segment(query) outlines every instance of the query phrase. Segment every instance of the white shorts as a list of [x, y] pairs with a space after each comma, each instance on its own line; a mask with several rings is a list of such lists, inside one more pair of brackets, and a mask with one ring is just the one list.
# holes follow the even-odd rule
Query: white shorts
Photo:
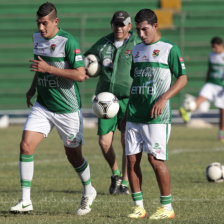
[[168, 160], [167, 147], [171, 129], [171, 125], [169, 124], [146, 124], [130, 122], [126, 122], [126, 128], [125, 149], [126, 155], [132, 155], [140, 153], [142, 150], [148, 153], [148, 154], [152, 154], [156, 159], [163, 160]]
[[64, 146], [71, 148], [75, 148], [79, 146], [81, 143], [82, 145], [84, 140], [83, 137], [83, 131], [82, 116], [81, 111], [79, 111], [71, 113], [64, 113], [62, 114], [54, 113], [48, 110], [47, 109], [36, 102], [32, 108], [32, 110], [31, 110], [24, 126], [24, 130], [32, 131], [42, 133], [46, 138], [53, 128], [55, 126], [61, 139], [63, 140]]
[[214, 84], [210, 83], [206, 83], [201, 89], [199, 95], [204, 97], [211, 101], [213, 101], [215, 106], [218, 108], [224, 109], [224, 87]]

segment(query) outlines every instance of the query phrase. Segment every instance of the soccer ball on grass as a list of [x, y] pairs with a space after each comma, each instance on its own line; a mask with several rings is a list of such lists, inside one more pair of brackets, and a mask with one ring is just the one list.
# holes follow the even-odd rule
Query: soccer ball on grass
[[115, 95], [109, 92], [103, 92], [101, 93], [100, 93], [96, 96], [93, 98], [93, 102], [92, 107], [94, 112], [99, 118], [108, 119], [112, 118], [118, 113], [119, 109], [119, 101]]
[[214, 163], [209, 164], [206, 169], [206, 176], [208, 181], [211, 182], [223, 182], [224, 180], [224, 168], [221, 163], [217, 162], [212, 162]]

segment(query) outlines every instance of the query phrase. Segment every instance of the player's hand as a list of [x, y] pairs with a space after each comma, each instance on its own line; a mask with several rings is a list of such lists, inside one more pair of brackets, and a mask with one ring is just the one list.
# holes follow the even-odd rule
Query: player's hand
[[27, 91], [26, 96], [26, 102], [28, 107], [33, 106], [32, 102], [31, 101], [32, 97], [35, 95], [36, 89], [32, 88], [31, 88]]
[[152, 108], [151, 113], [151, 118], [156, 118], [161, 115], [166, 104], [167, 100], [161, 96], [157, 101], [156, 100]]
[[47, 63], [39, 56], [38, 55], [38, 60], [32, 60], [34, 59], [28, 60], [31, 62], [31, 66], [30, 64], [31, 71], [45, 73], [49, 72], [47, 73], [50, 73], [50, 68], [51, 66]]

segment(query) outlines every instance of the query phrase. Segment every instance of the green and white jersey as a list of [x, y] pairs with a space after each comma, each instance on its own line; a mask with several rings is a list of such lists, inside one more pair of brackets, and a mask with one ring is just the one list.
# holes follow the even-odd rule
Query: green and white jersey
[[155, 101], [170, 88], [172, 75], [173, 73], [177, 79], [180, 75], [185, 75], [186, 73], [184, 62], [179, 49], [177, 46], [163, 38], [156, 42], [151, 44], [147, 44], [141, 43], [135, 46], [132, 52], [133, 60], [131, 74], [133, 81], [130, 93], [129, 104], [127, 114], [127, 121], [135, 122], [139, 123], [158, 124], [164, 124], [171, 123], [171, 110], [170, 103], [168, 100], [163, 111], [161, 115], [156, 118], [150, 118], [151, 109]]
[[209, 56], [209, 65], [208, 82], [218, 85], [223, 86], [224, 86], [224, 52], [223, 52], [219, 54], [212, 52], [211, 52]]
[[[64, 78], [54, 75], [47, 73], [37, 73], [37, 80], [38, 78], [37, 89], [38, 94], [37, 97], [37, 102], [51, 111], [57, 113], [70, 113], [79, 110], [81, 106], [80, 97], [79, 91], [77, 83], [72, 80]], [[35, 60], [39, 56], [50, 65], [63, 69], [72, 69], [84, 66], [83, 58], [80, 51], [80, 46], [78, 41], [70, 34], [60, 29], [54, 37], [50, 39], [46, 39], [42, 37], [40, 33], [34, 33], [33, 37], [34, 45], [34, 56]]]

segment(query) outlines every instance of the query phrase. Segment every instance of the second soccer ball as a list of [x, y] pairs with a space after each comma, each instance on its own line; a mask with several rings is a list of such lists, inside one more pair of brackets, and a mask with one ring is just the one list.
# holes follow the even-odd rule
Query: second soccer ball
[[101, 92], [103, 93], [99, 93], [93, 100], [93, 102], [92, 107], [94, 112], [99, 118], [108, 119], [113, 118], [118, 112], [120, 107], [119, 105], [119, 101], [115, 95], [109, 92]]

